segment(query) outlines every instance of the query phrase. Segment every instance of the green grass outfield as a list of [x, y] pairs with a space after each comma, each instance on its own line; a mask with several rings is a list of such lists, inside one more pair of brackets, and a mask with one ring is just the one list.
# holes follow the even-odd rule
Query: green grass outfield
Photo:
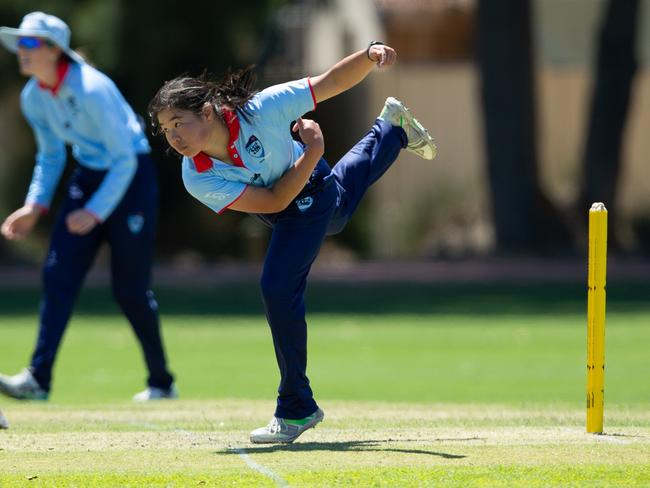
[[[368, 285], [318, 284], [309, 289], [309, 373], [316, 396], [326, 415], [324, 423], [289, 446], [255, 446], [248, 442], [248, 431], [267, 422], [272, 414], [278, 377], [269, 334], [254, 283], [211, 289], [158, 291], [171, 366], [177, 376], [182, 401], [134, 406], [128, 399], [143, 386], [144, 366], [131, 331], [105, 290], [85, 290], [65, 338], [55, 370], [56, 379], [50, 403], [24, 404], [0, 397], [0, 406], [13, 426], [0, 434], [0, 486], [578, 486], [650, 486], [650, 287], [643, 283], [610, 283], [607, 320], [605, 436], [585, 434], [586, 291], [583, 284], [550, 283], [533, 285]], [[3, 288], [0, 292], [0, 371], [14, 373], [27, 363], [36, 332], [37, 291]]]

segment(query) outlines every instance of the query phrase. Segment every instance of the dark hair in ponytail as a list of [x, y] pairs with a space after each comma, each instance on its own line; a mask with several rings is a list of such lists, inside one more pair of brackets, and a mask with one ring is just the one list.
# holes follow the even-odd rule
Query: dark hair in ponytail
[[253, 65], [244, 69], [236, 71], [227, 70], [222, 80], [216, 82], [205, 72], [198, 77], [193, 77], [182, 75], [166, 82], [158, 91], [148, 105], [148, 114], [151, 120], [153, 134], [160, 134], [157, 116], [162, 110], [169, 109], [187, 110], [200, 115], [205, 103], [210, 103], [217, 114], [221, 115], [222, 108], [233, 110], [246, 119], [250, 117], [245, 108], [246, 103], [258, 92], [254, 88], [256, 81]]

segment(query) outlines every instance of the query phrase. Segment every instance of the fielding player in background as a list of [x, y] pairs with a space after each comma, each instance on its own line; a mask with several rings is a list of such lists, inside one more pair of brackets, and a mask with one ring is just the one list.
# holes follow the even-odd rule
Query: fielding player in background
[[[255, 443], [291, 442], [323, 419], [324, 414], [315, 402], [306, 373], [307, 347], [304, 295], [307, 275], [326, 235], [339, 233], [349, 220], [368, 187], [386, 171], [404, 148], [428, 159], [434, 159], [436, 148], [428, 133], [399, 101], [390, 97], [369, 132], [331, 169], [322, 158], [324, 151], [323, 136], [317, 123], [300, 117], [322, 101], [348, 90], [365, 78], [375, 65], [382, 67], [393, 65], [397, 57], [394, 49], [374, 41], [369, 47], [343, 59], [324, 74], [271, 87], [257, 93], [253, 90], [254, 78], [250, 69], [226, 76], [222, 83], [214, 83], [204, 78], [180, 77], [165, 83], [152, 100], [149, 109], [154, 129], [163, 133], [170, 146], [182, 156], [182, 176], [188, 192], [217, 213], [230, 209], [257, 215], [273, 229], [261, 279], [263, 299], [281, 375], [275, 414], [269, 425], [251, 432], [251, 441]], [[299, 133], [303, 144], [293, 141], [289, 129], [294, 119], [293, 131]]]
[[155, 168], [150, 156], [149, 144], [138, 119], [113, 82], [69, 48], [70, 31], [67, 25], [56, 17], [38, 11], [25, 16], [18, 29], [0, 27], [0, 40], [7, 49], [17, 53], [21, 73], [31, 77], [21, 93], [21, 106], [25, 117], [34, 131], [37, 145], [36, 164], [24, 205], [6, 218], [0, 230], [7, 239], [18, 240], [30, 232], [41, 214], [48, 209], [66, 162], [66, 144], [72, 145], [72, 152], [78, 164], [68, 185], [66, 197], [57, 217], [43, 271], [44, 288], [40, 312], [40, 330], [30, 366], [15, 376], [0, 375], [0, 391], [17, 399], [47, 399], [51, 384], [53, 363], [82, 282], [101, 244], [106, 241], [110, 246], [113, 293], [139, 339], [149, 372], [147, 388], [133, 398], [137, 401], [177, 397], [172, 375], [168, 371], [161, 336], [156, 302], [149, 288], [157, 214], [157, 192]]
[[9, 428], [9, 424], [6, 418], [3, 414], [1, 410], [0, 411], [0, 429], [7, 429]]

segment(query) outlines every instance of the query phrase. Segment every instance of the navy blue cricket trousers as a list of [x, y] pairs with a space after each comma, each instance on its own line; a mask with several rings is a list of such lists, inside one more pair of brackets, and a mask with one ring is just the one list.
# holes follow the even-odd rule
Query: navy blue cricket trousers
[[307, 356], [307, 330], [304, 297], [307, 276], [325, 237], [340, 232], [349, 220], [369, 186], [385, 173], [407, 143], [406, 133], [399, 127], [394, 127], [378, 118], [369, 132], [331, 169], [324, 159], [320, 161], [303, 190], [292, 204], [280, 213], [258, 216], [273, 228], [261, 279], [261, 288], [267, 319], [271, 329], [276, 356], [281, 376], [275, 416], [290, 419], [301, 419], [314, 413], [318, 409], [306, 374]]
[[92, 263], [101, 244], [105, 242], [110, 246], [113, 295], [130, 323], [140, 343], [149, 373], [147, 382], [149, 386], [168, 388], [174, 379], [167, 369], [165, 354], [161, 338], [157, 306], [150, 285], [157, 214], [158, 193], [154, 163], [149, 155], [138, 155], [138, 168], [128, 189], [119, 204], [108, 218], [86, 235], [76, 235], [68, 231], [65, 220], [69, 212], [82, 208], [102, 182], [106, 172], [77, 166], [68, 182], [67, 195], [57, 216], [52, 235], [50, 246], [43, 269], [43, 293], [40, 310], [40, 329], [31, 362], [32, 373], [43, 389], [49, 391], [52, 378], [52, 370], [58, 349], [84, 278]]

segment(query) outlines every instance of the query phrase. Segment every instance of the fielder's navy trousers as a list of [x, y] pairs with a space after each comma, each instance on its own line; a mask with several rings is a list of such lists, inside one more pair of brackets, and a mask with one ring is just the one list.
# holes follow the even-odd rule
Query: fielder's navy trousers
[[93, 170], [79, 166], [75, 169], [68, 184], [66, 197], [56, 219], [49, 249], [43, 269], [43, 294], [40, 310], [40, 328], [31, 364], [34, 376], [43, 389], [49, 391], [52, 378], [52, 370], [58, 349], [84, 278], [92, 263], [101, 244], [106, 241], [110, 248], [112, 287], [114, 297], [130, 323], [140, 343], [149, 373], [147, 382], [149, 386], [168, 388], [174, 379], [167, 369], [165, 354], [161, 338], [157, 306], [150, 285], [157, 214], [158, 194], [154, 164], [149, 155], [138, 155], [138, 170], [122, 200], [107, 220], [85, 235], [76, 235], [68, 231], [65, 220], [70, 212], [83, 207], [102, 182], [106, 172]]
[[391, 165], [407, 142], [406, 134], [402, 129], [377, 119], [369, 133], [362, 139], [332, 168], [323, 160], [319, 162], [304, 190], [288, 208], [279, 213], [258, 216], [274, 228], [265, 260], [261, 281], [261, 288], [267, 319], [271, 329], [276, 356], [281, 376], [275, 416], [283, 418], [298, 419], [311, 415], [318, 409], [306, 374], [307, 356], [307, 330], [304, 297], [307, 276], [325, 237], [340, 232], [349, 220], [369, 186], [377, 180]]

